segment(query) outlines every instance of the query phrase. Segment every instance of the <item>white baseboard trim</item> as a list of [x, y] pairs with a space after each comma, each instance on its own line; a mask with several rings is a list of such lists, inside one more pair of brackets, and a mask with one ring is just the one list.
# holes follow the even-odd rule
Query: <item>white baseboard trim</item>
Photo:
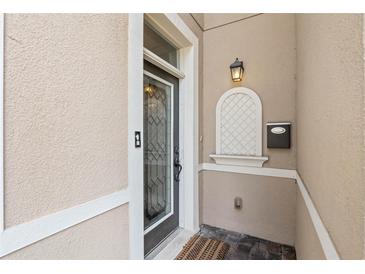
[[325, 255], [328, 260], [339, 260], [340, 258], [333, 243], [325, 226], [322, 221], [318, 212], [306, 188], [304, 183], [301, 178], [297, 172], [297, 177], [296, 179], [298, 187], [303, 198], [311, 219]]
[[29, 222], [17, 225], [4, 230], [0, 235], [0, 257], [1, 257], [39, 241], [59, 232], [85, 221], [122, 205], [129, 202], [129, 190], [122, 190], [76, 206], [71, 208], [65, 209], [49, 215], [33, 220]]
[[273, 168], [266, 168], [246, 167], [236, 166], [220, 165], [209, 163], [203, 163], [199, 165], [199, 171], [205, 171], [203, 170], [212, 171], [229, 172], [236, 173], [253, 175], [266, 176], [288, 178], [295, 179], [297, 183], [300, 192], [303, 198], [310, 217], [316, 232], [325, 255], [327, 260], [336, 260], [340, 259], [334, 244], [333, 243], [325, 226], [322, 221], [318, 212], [306, 188], [304, 183], [296, 170], [281, 169]]
[[199, 171], [214, 171], [227, 172], [244, 174], [255, 175], [286, 178], [296, 179], [296, 170], [282, 169], [275, 168], [255, 167], [232, 166], [230, 165], [221, 165], [210, 163], [201, 163], [203, 164], [199, 164]]

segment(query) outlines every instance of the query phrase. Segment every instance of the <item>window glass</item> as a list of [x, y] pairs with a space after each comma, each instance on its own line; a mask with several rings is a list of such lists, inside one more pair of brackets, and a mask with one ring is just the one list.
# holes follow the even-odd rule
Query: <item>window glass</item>
[[155, 54], [175, 67], [178, 67], [177, 49], [169, 42], [160, 35], [147, 23], [145, 23], [144, 26], [144, 47], [146, 48]]
[[145, 229], [158, 222], [172, 212], [172, 194], [174, 181], [172, 176], [173, 170], [171, 150], [173, 141], [172, 136], [173, 125], [172, 122], [172, 91], [171, 86], [165, 84], [149, 76], [144, 75], [144, 139], [144, 207], [145, 214], [144, 223]]

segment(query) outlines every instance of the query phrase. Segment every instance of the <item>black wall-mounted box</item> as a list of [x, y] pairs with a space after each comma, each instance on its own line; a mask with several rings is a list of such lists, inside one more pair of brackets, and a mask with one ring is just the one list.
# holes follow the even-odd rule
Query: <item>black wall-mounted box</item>
[[287, 122], [271, 122], [266, 124], [267, 126], [267, 148], [286, 148], [286, 149], [290, 148], [290, 141], [291, 137], [290, 135], [291, 123]]

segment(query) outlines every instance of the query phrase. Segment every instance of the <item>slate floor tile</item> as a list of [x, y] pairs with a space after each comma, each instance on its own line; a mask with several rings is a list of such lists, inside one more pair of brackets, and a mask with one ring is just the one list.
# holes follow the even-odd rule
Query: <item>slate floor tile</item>
[[273, 242], [244, 234], [239, 233], [203, 224], [200, 228], [200, 235], [209, 238], [214, 239], [221, 240], [227, 243], [230, 247], [225, 257], [225, 260], [292, 260], [296, 260], [296, 255], [294, 247]]

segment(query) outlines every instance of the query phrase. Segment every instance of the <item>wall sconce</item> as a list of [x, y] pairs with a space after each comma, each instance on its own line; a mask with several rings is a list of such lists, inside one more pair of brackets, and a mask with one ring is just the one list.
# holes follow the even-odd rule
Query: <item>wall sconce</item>
[[237, 58], [236, 58], [235, 62], [230, 65], [231, 75], [233, 82], [238, 82], [242, 81], [244, 69], [243, 64], [244, 63]]

